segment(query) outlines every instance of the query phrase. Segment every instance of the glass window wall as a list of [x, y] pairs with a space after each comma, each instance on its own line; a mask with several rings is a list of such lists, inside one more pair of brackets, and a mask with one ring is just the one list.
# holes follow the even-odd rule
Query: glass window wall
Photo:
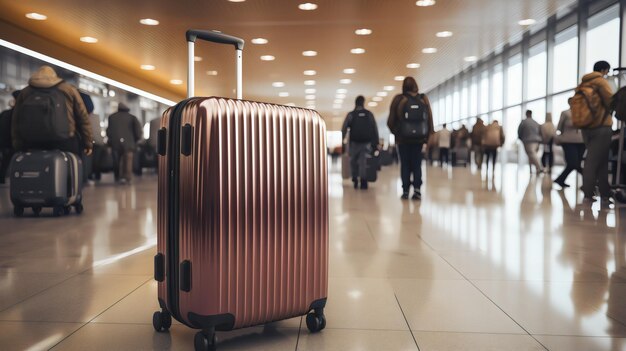
[[554, 58], [553, 77], [553, 92], [558, 93], [567, 89], [571, 89], [577, 86], [578, 54], [578, 39], [577, 34], [578, 28], [576, 25], [557, 34], [555, 38]]
[[528, 72], [526, 72], [526, 78], [528, 82], [527, 89], [527, 96], [529, 100], [532, 100], [546, 95], [547, 69], [547, 60], [546, 43], [545, 41], [530, 48], [529, 53], [528, 68]]
[[588, 22], [589, 28], [587, 34], [586, 69], [585, 73], [592, 72], [595, 62], [602, 60], [607, 61], [613, 67], [618, 67], [619, 59], [619, 32], [620, 28], [619, 7], [615, 5], [589, 18]]
[[509, 59], [509, 66], [507, 72], [507, 77], [508, 81], [507, 88], [507, 106], [510, 106], [518, 104], [522, 102], [522, 59], [521, 54], [518, 54]]

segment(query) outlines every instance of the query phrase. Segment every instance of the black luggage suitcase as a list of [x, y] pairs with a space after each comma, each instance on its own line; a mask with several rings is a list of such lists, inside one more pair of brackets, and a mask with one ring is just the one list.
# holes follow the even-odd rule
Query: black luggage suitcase
[[69, 214], [73, 205], [78, 214], [82, 213], [83, 209], [82, 201], [83, 167], [81, 159], [72, 153], [55, 150], [42, 150], [40, 151], [19, 152], [14, 155], [11, 162], [10, 195], [14, 208], [14, 214], [19, 217], [23, 215], [25, 208], [31, 207], [35, 215], [39, 215], [43, 207], [52, 207], [54, 217], [63, 214]]
[[134, 156], [133, 161], [133, 170], [134, 174], [140, 176], [143, 172], [143, 168], [156, 169], [157, 165], [157, 156], [156, 151], [147, 141], [143, 141], [145, 142], [138, 143]]
[[367, 182], [375, 182], [377, 179], [377, 173], [379, 169], [379, 159], [376, 157], [368, 155], [367, 157], [366, 155], [366, 178]]

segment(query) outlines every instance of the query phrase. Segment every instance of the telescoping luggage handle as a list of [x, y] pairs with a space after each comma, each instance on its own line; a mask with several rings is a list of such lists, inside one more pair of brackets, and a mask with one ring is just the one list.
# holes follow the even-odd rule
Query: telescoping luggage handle
[[192, 30], [188, 30], [186, 33], [186, 37], [188, 44], [188, 80], [187, 94], [188, 98], [194, 96], [194, 49], [196, 39], [200, 39], [217, 43], [234, 45], [236, 50], [237, 72], [237, 87], [236, 89], [237, 99], [242, 99], [242, 53], [244, 45], [244, 40], [236, 37], [224, 34], [218, 31]]

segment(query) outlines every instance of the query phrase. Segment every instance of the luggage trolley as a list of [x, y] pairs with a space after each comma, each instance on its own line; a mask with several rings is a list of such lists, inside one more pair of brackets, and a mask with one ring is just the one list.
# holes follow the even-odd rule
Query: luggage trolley
[[[616, 175], [613, 179], [611, 184], [615, 191], [615, 199], [621, 203], [626, 203], [626, 184], [622, 184], [622, 175], [624, 163], [624, 139], [626, 135], [625, 131], [626, 127], [626, 123], [618, 119], [619, 136], [617, 157], [616, 162]], [[613, 69], [613, 75], [615, 86], [619, 89], [626, 89], [626, 67], [618, 67]]]

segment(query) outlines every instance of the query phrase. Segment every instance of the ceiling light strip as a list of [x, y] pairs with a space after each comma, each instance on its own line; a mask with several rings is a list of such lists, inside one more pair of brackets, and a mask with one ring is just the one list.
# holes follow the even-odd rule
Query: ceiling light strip
[[86, 70], [62, 61], [40, 53], [23, 47], [4, 40], [0, 39], [0, 46], [2, 46], [43, 61], [69, 70], [74, 72], [116, 87], [127, 91], [153, 100], [172, 107], [176, 102], [128, 85]]

